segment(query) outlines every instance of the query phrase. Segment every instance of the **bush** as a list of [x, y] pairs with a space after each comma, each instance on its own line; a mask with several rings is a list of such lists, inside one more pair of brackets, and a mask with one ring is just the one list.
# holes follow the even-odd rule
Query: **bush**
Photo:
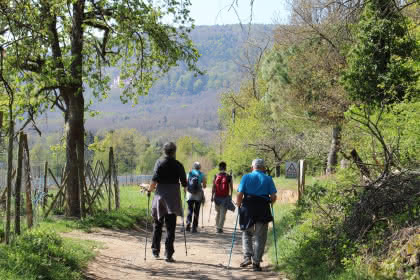
[[1, 245], [0, 250], [0, 279], [23, 279], [27, 280], [38, 279], [64, 280], [83, 279], [81, 272], [90, 258], [94, 256], [91, 246], [81, 245], [80, 242], [75, 242], [68, 240], [63, 240], [57, 233], [50, 231], [37, 229], [27, 232], [19, 237], [9, 246]]

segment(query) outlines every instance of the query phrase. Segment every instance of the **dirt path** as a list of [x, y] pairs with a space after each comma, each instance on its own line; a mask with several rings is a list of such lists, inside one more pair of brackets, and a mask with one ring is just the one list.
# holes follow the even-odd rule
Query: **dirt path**
[[[241, 236], [237, 233], [230, 270], [226, 269], [232, 240], [232, 234], [236, 217], [233, 212], [228, 211], [225, 226], [225, 233], [216, 235], [214, 226], [215, 212], [213, 207], [209, 224], [209, 217], [210, 203], [207, 202], [204, 209], [204, 228], [201, 227], [201, 220], [198, 234], [187, 233], [187, 242], [188, 256], [185, 256], [184, 240], [181, 231], [182, 219], [178, 217], [174, 256], [176, 263], [167, 264], [163, 259], [155, 260], [152, 256], [150, 246], [150, 234], [147, 248], [147, 261], [144, 261], [145, 231], [118, 231], [101, 229], [93, 233], [87, 233], [75, 231], [64, 235], [68, 237], [99, 241], [104, 244], [104, 248], [100, 249], [96, 258], [89, 264], [86, 274], [88, 279], [114, 280], [137, 279], [203, 279], [207, 280], [214, 279], [287, 279], [271, 271], [267, 255], [265, 255], [262, 264], [263, 272], [255, 273], [252, 268], [240, 269], [239, 265], [242, 260]], [[162, 238], [162, 251], [163, 256], [165, 232]], [[210, 197], [208, 193], [205, 197]]]

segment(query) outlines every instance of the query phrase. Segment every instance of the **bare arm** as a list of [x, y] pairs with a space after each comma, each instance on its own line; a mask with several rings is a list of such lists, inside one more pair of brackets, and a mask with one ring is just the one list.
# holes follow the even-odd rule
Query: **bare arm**
[[156, 189], [157, 183], [156, 181], [152, 181], [149, 187], [148, 192], [152, 192]]
[[274, 193], [270, 195], [271, 203], [274, 204], [277, 199], [277, 195]]
[[242, 192], [239, 192], [237, 195], [236, 199], [236, 203], [239, 208], [241, 207], [244, 195]]

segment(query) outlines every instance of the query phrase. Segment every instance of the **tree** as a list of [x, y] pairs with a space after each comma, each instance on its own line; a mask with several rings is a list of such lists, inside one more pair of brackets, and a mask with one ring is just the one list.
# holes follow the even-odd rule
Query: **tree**
[[415, 86], [419, 78], [419, 72], [413, 65], [413, 61], [417, 59], [420, 53], [420, 46], [415, 37], [411, 35], [409, 29], [411, 25], [407, 17], [402, 14], [393, 0], [371, 0], [366, 6], [360, 21], [357, 25], [356, 41], [350, 51], [348, 59], [348, 67], [343, 77], [345, 89], [353, 99], [365, 104], [378, 106], [402, 101], [406, 98], [410, 99], [419, 95], [420, 91]]
[[[187, 35], [193, 26], [189, 13], [190, 1], [168, 1], [160, 5], [140, 0], [76, 0], [72, 1], [58, 0], [9, 0], [0, 2], [0, 25], [3, 32], [2, 41], [9, 55], [15, 58], [12, 64], [24, 74], [17, 76], [31, 87], [32, 96], [39, 98], [64, 112], [66, 139], [66, 168], [68, 173], [67, 192], [68, 215], [80, 217], [80, 201], [79, 197], [80, 185], [79, 174], [84, 174], [84, 112], [86, 108], [84, 93], [85, 87], [90, 87], [95, 97], [106, 97], [109, 87], [110, 77], [103, 69], [110, 66], [117, 66], [121, 69], [120, 82], [124, 90], [121, 96], [123, 102], [130, 100], [136, 103], [138, 95], [147, 94], [154, 80], [180, 61], [184, 61], [190, 70], [199, 72], [195, 65], [199, 55]], [[168, 20], [173, 20], [174, 25], [167, 24]]]

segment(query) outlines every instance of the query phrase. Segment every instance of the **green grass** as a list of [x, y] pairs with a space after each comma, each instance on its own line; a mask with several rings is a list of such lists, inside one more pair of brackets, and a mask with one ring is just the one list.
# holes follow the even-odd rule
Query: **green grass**
[[97, 243], [90, 241], [63, 239], [56, 233], [47, 229], [39, 228], [26, 232], [17, 238], [8, 246], [0, 244], [0, 280], [33, 280], [37, 279], [66, 280], [78, 280], [84, 279], [82, 272], [87, 265], [88, 261], [94, 257], [94, 249], [99, 246]]
[[[33, 280], [37, 279], [66, 280], [75, 280], [84, 279], [82, 273], [89, 260], [94, 257], [94, 249], [102, 245], [91, 241], [75, 240], [60, 237], [59, 233], [80, 229], [88, 231], [95, 227], [101, 227], [117, 229], [129, 229], [142, 220], [146, 218], [147, 204], [147, 195], [139, 192], [139, 188], [135, 186], [121, 186], [120, 196], [121, 206], [119, 210], [107, 211], [107, 196], [94, 215], [81, 220], [52, 216], [46, 219], [41, 219], [32, 230], [28, 231], [22, 216], [22, 235], [18, 237], [12, 236], [12, 245], [0, 245], [0, 280]], [[0, 222], [0, 237], [4, 229], [3, 218]], [[13, 231], [13, 220], [12, 222], [12, 233]]]

